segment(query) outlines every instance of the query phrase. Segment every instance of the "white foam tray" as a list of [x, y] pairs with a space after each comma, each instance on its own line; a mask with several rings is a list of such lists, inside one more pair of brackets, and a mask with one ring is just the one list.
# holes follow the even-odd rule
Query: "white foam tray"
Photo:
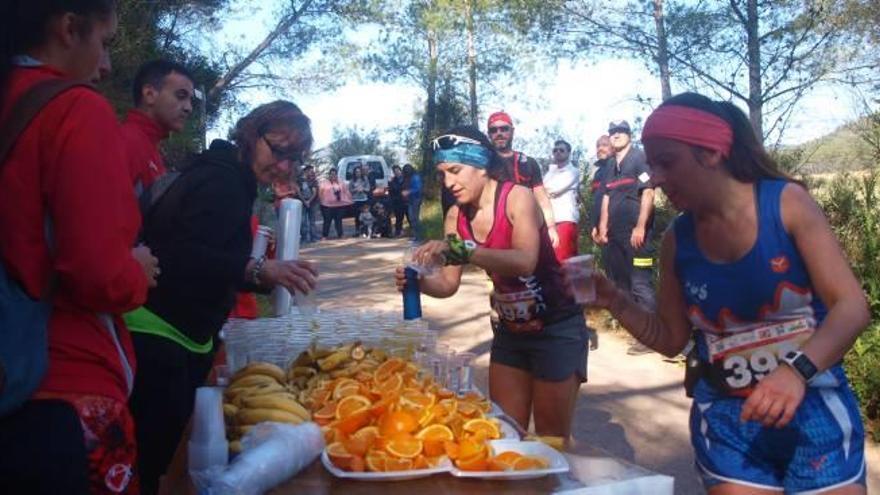
[[494, 456], [506, 451], [513, 451], [523, 455], [540, 456], [550, 461], [547, 469], [523, 471], [463, 471], [453, 466], [449, 472], [454, 476], [462, 478], [472, 478], [502, 480], [521, 480], [538, 478], [549, 475], [568, 472], [570, 468], [568, 462], [560, 452], [541, 442], [535, 441], [501, 440], [489, 441], [493, 451]]

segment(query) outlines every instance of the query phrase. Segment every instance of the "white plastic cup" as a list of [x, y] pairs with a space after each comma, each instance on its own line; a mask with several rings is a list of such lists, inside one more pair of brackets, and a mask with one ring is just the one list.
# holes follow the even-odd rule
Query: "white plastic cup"
[[270, 227], [262, 225], [258, 227], [253, 239], [251, 258], [258, 259], [266, 254], [268, 247], [270, 237], [271, 238], [273, 230]]
[[222, 395], [223, 389], [219, 387], [197, 387], [193, 415], [193, 422], [192, 431], [189, 443], [189, 454], [188, 458], [190, 471], [199, 471], [216, 466], [225, 466], [228, 461], [228, 443], [225, 436], [225, 426], [222, 407]]
[[301, 315], [310, 318], [314, 316], [317, 310], [316, 289], [315, 287], [306, 294], [297, 292], [295, 295], [295, 301]]
[[574, 257], [564, 260], [563, 265], [566, 275], [568, 283], [575, 301], [579, 304], [583, 304], [590, 303], [596, 300], [595, 285], [593, 278], [593, 274], [595, 269], [594, 255], [588, 254]]
[[476, 358], [476, 354], [469, 352], [462, 352], [455, 355], [458, 378], [457, 388], [455, 392], [460, 395], [465, 394], [473, 390], [473, 370], [472, 368], [473, 362]]
[[426, 277], [435, 273], [439, 266], [433, 262], [426, 264], [420, 264], [414, 260], [414, 256], [417, 246], [410, 246], [405, 249], [402, 262], [406, 268], [410, 268], [417, 272], [420, 277]]

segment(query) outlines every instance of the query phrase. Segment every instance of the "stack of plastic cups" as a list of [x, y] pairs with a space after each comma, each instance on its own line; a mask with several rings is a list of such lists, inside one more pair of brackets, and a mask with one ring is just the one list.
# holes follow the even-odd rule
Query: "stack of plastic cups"
[[455, 356], [455, 367], [457, 371], [457, 387], [454, 391], [459, 395], [464, 395], [472, 391], [473, 391], [473, 361], [476, 357], [475, 353], [467, 352], [459, 353]]
[[[300, 229], [302, 218], [302, 204], [298, 199], [284, 198], [279, 208], [279, 222], [276, 253], [276, 259], [283, 261], [298, 260], [301, 233]], [[279, 286], [274, 289], [273, 296], [273, 307], [275, 316], [286, 316], [290, 313], [292, 300], [291, 294], [286, 288]]]
[[188, 446], [189, 473], [199, 473], [215, 467], [225, 467], [228, 462], [228, 444], [225, 434], [225, 428], [222, 405], [222, 395], [223, 389], [218, 387], [199, 387], [196, 392], [190, 440]]

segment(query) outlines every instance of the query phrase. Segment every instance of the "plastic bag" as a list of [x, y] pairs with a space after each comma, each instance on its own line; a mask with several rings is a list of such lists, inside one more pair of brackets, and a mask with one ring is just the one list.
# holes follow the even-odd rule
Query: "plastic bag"
[[223, 470], [217, 469], [203, 473], [200, 480], [193, 479], [199, 488], [199, 492], [211, 495], [256, 495], [264, 493], [291, 478], [313, 462], [320, 454], [324, 448], [324, 438], [319, 426], [311, 421], [296, 426], [279, 423], [261, 423], [248, 432], [242, 439], [243, 451]]

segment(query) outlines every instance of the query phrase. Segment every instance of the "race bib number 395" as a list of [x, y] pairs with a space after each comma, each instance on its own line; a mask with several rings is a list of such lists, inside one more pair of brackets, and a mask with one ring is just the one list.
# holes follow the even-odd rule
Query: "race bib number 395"
[[811, 320], [806, 318], [771, 324], [731, 335], [719, 336], [705, 333], [712, 371], [716, 376], [715, 384], [723, 385], [727, 393], [739, 396], [747, 396], [758, 382], [777, 367], [787, 353], [799, 349], [815, 330]]

